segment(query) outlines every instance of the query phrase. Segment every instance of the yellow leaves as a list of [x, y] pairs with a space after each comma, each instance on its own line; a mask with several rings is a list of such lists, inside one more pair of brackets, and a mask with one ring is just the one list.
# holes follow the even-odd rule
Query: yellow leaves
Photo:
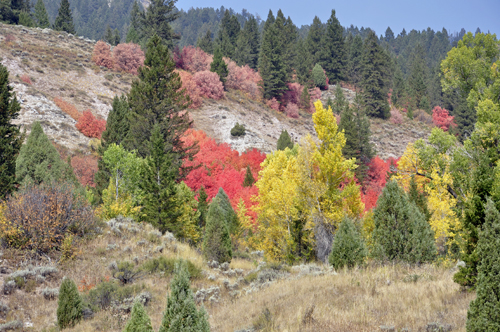
[[[409, 143], [403, 155], [400, 159], [398, 163], [398, 170], [397, 174], [393, 177], [398, 183], [398, 184], [408, 192], [411, 179], [411, 177], [417, 174], [422, 172], [421, 166], [421, 162], [418, 156], [417, 151], [412, 143]], [[415, 180], [417, 184], [417, 188], [422, 191], [424, 186], [429, 180], [423, 176], [416, 176]]]
[[22, 232], [17, 227], [7, 220], [5, 213], [6, 213], [6, 206], [5, 202], [0, 202], [0, 230], [1, 238], [5, 240], [9, 245], [14, 246], [18, 243]]
[[118, 192], [118, 196], [116, 196], [116, 187], [114, 183], [113, 178], [111, 178], [110, 183], [107, 189], [103, 190], [103, 204], [96, 209], [96, 215], [102, 219], [107, 220], [117, 217], [118, 215], [122, 215], [124, 217], [135, 217], [140, 211], [141, 207], [135, 206], [134, 201], [132, 197], [129, 193], [123, 193], [120, 189]]

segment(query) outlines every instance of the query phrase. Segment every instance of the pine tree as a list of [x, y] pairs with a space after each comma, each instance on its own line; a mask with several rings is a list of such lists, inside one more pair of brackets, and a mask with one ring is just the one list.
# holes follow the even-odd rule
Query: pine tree
[[197, 42], [197, 47], [198, 47], [204, 51], [209, 54], [212, 54], [214, 50], [212, 38], [212, 33], [209, 28], [204, 36], [199, 38]]
[[112, 41], [114, 42], [111, 44], [115, 46], [119, 44], [121, 40], [121, 36], [119, 31], [116, 27], [113, 31], [113, 37]]
[[46, 10], [43, 0], [37, 0], [35, 7], [34, 15], [37, 26], [41, 28], [46, 28], [50, 27], [50, 24], [49, 17]]
[[212, 201], [217, 200], [219, 206], [223, 211], [224, 217], [229, 229], [230, 234], [236, 234], [239, 229], [239, 221], [237, 215], [232, 206], [229, 198], [225, 191], [220, 187], [217, 194]]
[[388, 64], [388, 57], [383, 50], [378, 44], [377, 38], [374, 32], [370, 31], [364, 45], [363, 68], [361, 86], [363, 90], [363, 97], [367, 115], [384, 119], [389, 118], [389, 106], [387, 100], [389, 71]]
[[251, 68], [256, 70], [258, 65], [259, 48], [260, 48], [259, 44], [260, 38], [257, 21], [254, 16], [250, 16], [246, 22], [242, 31], [240, 32], [237, 40], [235, 52], [233, 60], [240, 66], [247, 65]]
[[417, 187], [417, 184], [415, 180], [415, 176], [412, 176], [410, 182], [410, 186], [409, 190], [408, 195], [409, 200], [415, 204], [419, 209], [424, 216], [427, 222], [429, 221], [432, 215], [433, 214], [429, 211], [427, 199], [424, 193], [419, 191]]
[[343, 33], [344, 30], [335, 15], [335, 10], [332, 10], [331, 15], [326, 24], [326, 30], [321, 41], [321, 49], [319, 52], [319, 57], [318, 61], [325, 70], [330, 82], [337, 82], [343, 79], [345, 67], [345, 49]]
[[244, 179], [243, 183], [243, 187], [251, 187], [255, 182], [255, 180], [252, 174], [250, 167], [247, 165], [245, 178]]
[[287, 130], [282, 130], [282, 131], [279, 138], [277, 142], [277, 150], [284, 150], [287, 148], [292, 149], [294, 145], [294, 144]]
[[[294, 67], [296, 72], [297, 77], [297, 81], [306, 88], [312, 88], [314, 85], [312, 78], [312, 70], [313, 66], [312, 57], [307, 48], [305, 41], [300, 38], [297, 42], [296, 50], [297, 48], [297, 54], [295, 63]], [[306, 106], [309, 108], [309, 105]]]
[[19, 13], [19, 19], [18, 24], [27, 27], [34, 27], [36, 26], [34, 21], [30, 12], [24, 10]]
[[217, 73], [222, 83], [225, 84], [226, 79], [228, 74], [228, 69], [223, 57], [222, 53], [219, 47], [216, 47], [214, 53], [213, 60], [211, 64], [210, 71]]
[[315, 87], [318, 87], [322, 89], [325, 88], [326, 84], [326, 77], [325, 73], [323, 69], [319, 63], [316, 63], [312, 70], [311, 74], [313, 82]]
[[141, 215], [140, 220], [150, 223], [164, 233], [167, 231], [171, 232], [178, 236], [182, 231], [182, 227], [177, 220], [179, 216], [176, 210], [177, 205], [176, 200], [176, 187], [175, 180], [177, 177], [177, 170], [172, 167], [172, 158], [171, 153], [165, 153], [165, 143], [160, 127], [157, 123], [153, 128], [150, 143], [150, 156], [147, 162], [147, 166], [143, 171], [143, 179], [139, 185], [142, 191], [145, 193], [142, 205]]
[[302, 90], [301, 96], [300, 99], [300, 107], [303, 111], [308, 112], [310, 109], [311, 100], [308, 87], [306, 86], [304, 86]]
[[[307, 36], [305, 40], [305, 47], [308, 51], [310, 55], [310, 59], [311, 63], [316, 64], [320, 59], [320, 52], [322, 48], [322, 41], [324, 37], [325, 33], [325, 29], [324, 25], [319, 18], [315, 16], [311, 25]], [[301, 62], [301, 59], [297, 60]]]
[[[419, 43], [412, 52], [412, 56], [410, 62], [410, 74], [408, 80], [408, 86], [415, 101], [416, 105], [420, 107], [420, 105], [424, 97], [426, 97], [427, 86], [428, 68], [425, 61], [427, 57], [424, 50], [423, 46]], [[429, 108], [431, 106], [426, 106]], [[430, 109], [427, 111], [430, 112]], [[428, 99], [427, 102], [428, 105]]]
[[230, 262], [232, 258], [232, 247], [229, 229], [229, 224], [230, 222], [228, 213], [224, 204], [224, 200], [216, 197], [212, 201], [208, 210], [205, 231], [203, 245], [203, 252], [206, 259], [210, 261], [214, 260], [220, 263], [226, 262]]
[[195, 154], [195, 145], [185, 146], [181, 137], [191, 124], [188, 112], [180, 112], [188, 107], [188, 100], [184, 89], [180, 89], [182, 85], [179, 75], [175, 72], [175, 65], [168, 49], [163, 43], [159, 36], [154, 35], [148, 43], [144, 65], [139, 68], [138, 80], [134, 81], [128, 96], [130, 128], [125, 139], [122, 143], [128, 150], [136, 150], [139, 156], [146, 157], [151, 154], [149, 140], [154, 124], [159, 124], [165, 143], [165, 153], [172, 157], [172, 167], [180, 170], [179, 178], [183, 178], [190, 169], [182, 166], [183, 160]]
[[367, 254], [365, 244], [354, 223], [351, 219], [345, 218], [341, 223], [339, 228], [336, 233], [333, 241], [332, 250], [329, 256], [329, 262], [337, 271], [346, 267], [350, 269], [358, 265], [362, 265]]
[[76, 34], [76, 31], [74, 27], [72, 13], [70, 7], [69, 0], [62, 0], [59, 9], [58, 14], [53, 25], [53, 29], [57, 31], [64, 31], [72, 34]]
[[174, 41], [180, 39], [179, 35], [175, 33], [170, 25], [170, 23], [174, 21], [179, 17], [180, 13], [176, 8], [175, 5], [176, 0], [151, 0], [149, 5], [145, 11], [133, 11], [131, 19], [135, 21], [131, 25], [134, 29], [136, 31], [139, 44], [144, 48], [149, 48], [149, 43], [153, 36], [159, 37], [161, 43], [173, 49]]
[[160, 327], [159, 332], [209, 332], [210, 328], [208, 322], [208, 317], [203, 307], [198, 311], [196, 307], [193, 294], [190, 287], [189, 274], [186, 262], [182, 261], [175, 266], [175, 273], [171, 283], [171, 293], [167, 300], [167, 304]]
[[479, 236], [479, 240], [477, 246], [477, 253], [479, 262], [478, 271], [476, 298], [470, 304], [467, 316], [466, 330], [469, 332], [496, 332], [500, 331], [500, 299], [497, 294], [500, 294], [500, 214], [492, 200], [488, 199], [486, 204], [485, 213], [485, 222]]
[[73, 280], [66, 277], [64, 277], [61, 284], [59, 291], [59, 296], [57, 312], [57, 320], [59, 328], [62, 329], [75, 326], [82, 318], [82, 311], [83, 307], [82, 300], [79, 293], [76, 285]]
[[132, 42], [138, 44], [139, 44], [140, 40], [138, 29], [139, 29], [139, 22], [140, 8], [138, 3], [137, 0], [135, 0], [132, 9], [130, 13], [130, 24], [128, 32], [127, 30], [126, 42], [128, 43]]
[[377, 202], [377, 205], [374, 210], [374, 218], [375, 228], [373, 232], [373, 238], [375, 245], [374, 252], [374, 256], [381, 260], [406, 262], [412, 264], [418, 264], [432, 261], [436, 255], [436, 246], [434, 240], [434, 235], [427, 221], [416, 205], [408, 200], [406, 193], [402, 190], [394, 180], [387, 184]]
[[362, 74], [363, 47], [363, 42], [360, 35], [356, 35], [353, 39], [349, 49], [347, 66], [346, 73], [348, 81], [352, 83], [357, 86], [360, 83]]
[[123, 332], [152, 332], [154, 331], [151, 324], [151, 320], [147, 314], [142, 303], [138, 300], [136, 300], [133, 305], [129, 321], [127, 323]]
[[108, 24], [106, 28], [106, 30], [103, 38], [105, 42], [106, 42], [111, 45], [115, 45], [113, 43], [114, 41], [113, 32], [109, 24]]
[[335, 93], [335, 97], [333, 101], [333, 105], [332, 110], [335, 114], [339, 115], [343, 115], [345, 111], [349, 108], [349, 104], [344, 94], [342, 87], [338, 83], [336, 86]]
[[223, 57], [233, 58], [235, 51], [237, 42], [241, 27], [236, 17], [229, 12], [229, 10], [226, 10], [220, 24], [219, 30], [217, 38], [217, 44], [221, 51]]
[[206, 193], [204, 186], [202, 186], [199, 191], [198, 196], [198, 207], [197, 209], [200, 213], [199, 219], [198, 226], [200, 230], [203, 230], [206, 224], [206, 220], [208, 208], [208, 204], [207, 202], [208, 196]]
[[15, 190], [16, 180], [16, 159], [19, 153], [23, 141], [23, 137], [18, 126], [12, 124], [12, 120], [17, 119], [19, 115], [20, 107], [12, 88], [9, 84], [9, 74], [7, 68], [0, 64], [0, 200], [4, 199]]

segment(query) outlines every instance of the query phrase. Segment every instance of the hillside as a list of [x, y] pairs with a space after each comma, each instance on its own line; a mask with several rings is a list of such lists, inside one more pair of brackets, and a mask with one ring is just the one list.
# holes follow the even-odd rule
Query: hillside
[[[18, 122], [29, 132], [31, 124], [39, 120], [50, 139], [72, 150], [88, 151], [89, 139], [76, 130], [74, 121], [54, 103], [54, 98], [60, 98], [76, 107], [80, 112], [89, 109], [98, 117], [106, 119], [114, 96], [128, 92], [134, 76], [123, 72], [114, 72], [102, 67], [95, 66], [90, 59], [95, 41], [88, 39], [46, 29], [31, 29], [19, 26], [1, 24], [0, 29], [0, 55], [2, 64], [8, 68], [12, 84], [21, 103], [22, 109]], [[270, 109], [262, 103], [249, 99], [237, 91], [231, 91], [223, 101], [205, 100], [201, 108], [191, 111], [195, 128], [203, 130], [218, 141], [227, 143], [240, 152], [253, 148], [259, 149], [267, 153], [272, 151], [282, 130], [287, 130], [297, 143], [306, 134], [315, 135], [310, 114], [303, 114], [297, 119], [292, 119]], [[407, 144], [428, 135], [430, 128], [420, 122], [407, 120], [401, 125], [395, 125], [389, 122], [380, 120], [372, 120], [372, 140], [380, 157], [384, 158], [401, 156]], [[236, 122], [246, 125], [247, 134], [241, 138], [233, 138], [230, 134], [230, 130]], [[321, 96], [324, 102], [333, 92], [333, 85]], [[352, 99], [352, 93], [345, 89], [347, 97]]]

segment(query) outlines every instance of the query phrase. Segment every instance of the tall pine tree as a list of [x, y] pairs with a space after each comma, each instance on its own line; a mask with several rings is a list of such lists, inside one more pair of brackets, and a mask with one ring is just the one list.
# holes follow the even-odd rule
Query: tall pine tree
[[57, 31], [64, 31], [72, 34], [76, 34], [76, 31], [73, 22], [72, 11], [71, 13], [70, 5], [68, 0], [62, 0], [59, 9], [58, 14], [55, 20], [54, 24], [53, 29]]
[[332, 10], [331, 15], [326, 24], [326, 30], [321, 41], [321, 49], [319, 52], [319, 57], [318, 61], [325, 70], [330, 82], [337, 82], [343, 79], [345, 68], [345, 49], [343, 33], [344, 30], [335, 15], [335, 10]]
[[240, 33], [237, 40], [234, 58], [237, 64], [241, 66], [246, 65], [253, 69], [257, 69], [259, 52], [260, 46], [259, 44], [260, 40], [260, 36], [257, 21], [254, 16], [250, 16], [246, 22], [243, 29]]
[[213, 60], [211, 64], [210, 71], [217, 73], [219, 76], [220, 81], [224, 84], [225, 84], [227, 76], [228, 76], [228, 70], [227, 65], [223, 59], [223, 55], [221, 50], [220, 47], [216, 46], [214, 53]]
[[149, 5], [145, 11], [141, 11], [133, 10], [131, 18], [132, 24], [131, 25], [137, 33], [137, 38], [140, 45], [144, 47], [148, 47], [149, 41], [155, 36], [159, 37], [162, 44], [166, 45], [171, 49], [174, 45], [174, 41], [180, 39], [180, 36], [175, 33], [170, 25], [174, 21], [179, 17], [180, 13], [176, 8], [175, 5], [176, 0], [151, 0]]
[[197, 42], [197, 47], [198, 47], [207, 53], [212, 54], [214, 50], [213, 45], [212, 37], [212, 33], [210, 29], [208, 29], [205, 35], [202, 36], [204, 37], [200, 37]]
[[241, 28], [236, 16], [232, 15], [229, 10], [226, 10], [220, 24], [219, 30], [217, 38], [217, 43], [221, 50], [223, 57], [233, 58], [235, 51], [238, 38]]
[[305, 40], [305, 47], [308, 51], [310, 55], [310, 60], [312, 64], [316, 64], [320, 59], [320, 53], [322, 49], [322, 41], [324, 37], [325, 33], [325, 29], [324, 25], [319, 18], [315, 16], [311, 25], [307, 36]]
[[37, 0], [35, 7], [34, 16], [37, 26], [41, 28], [46, 28], [50, 27], [50, 24], [49, 17], [46, 10], [43, 0]]
[[346, 71], [347, 80], [357, 86], [358, 86], [361, 80], [362, 74], [363, 47], [363, 43], [360, 35], [356, 35], [353, 39], [348, 53], [348, 59]]

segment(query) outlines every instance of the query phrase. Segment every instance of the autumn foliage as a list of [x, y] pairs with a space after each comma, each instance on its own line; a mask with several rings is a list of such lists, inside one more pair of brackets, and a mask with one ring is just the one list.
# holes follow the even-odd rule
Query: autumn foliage
[[94, 116], [90, 110], [85, 110], [78, 120], [75, 126], [81, 133], [90, 138], [96, 138], [100, 139], [103, 131], [106, 129], [106, 120], [102, 119], [98, 119]]
[[454, 123], [454, 117], [449, 115], [449, 111], [445, 109], [438, 106], [436, 106], [432, 111], [432, 117], [433, 123], [444, 131], [448, 131], [450, 127], [450, 126], [454, 127], [458, 126]]
[[193, 79], [197, 86], [200, 92], [200, 95], [207, 98], [218, 100], [224, 98], [225, 94], [223, 85], [219, 78], [218, 74], [210, 71], [202, 71], [194, 74]]
[[115, 68], [114, 67], [114, 60], [111, 51], [110, 45], [101, 40], [95, 44], [91, 60], [98, 66], [102, 66], [111, 69]]
[[262, 94], [259, 88], [259, 84], [262, 80], [260, 74], [251, 68], [247, 65], [243, 66], [239, 66], [233, 61], [227, 58], [224, 58], [228, 68], [228, 75], [226, 78], [226, 88], [231, 89], [239, 90], [244, 92], [248, 94], [250, 98], [255, 99], [262, 99]]
[[54, 103], [65, 113], [75, 120], [78, 121], [82, 114], [77, 110], [75, 106], [65, 101], [61, 98], [59, 97], [55, 97], [54, 99]]
[[85, 187], [87, 186], [91, 187], [95, 187], [94, 178], [94, 174], [97, 172], [98, 168], [97, 158], [92, 155], [85, 155], [81, 156], [77, 155], [71, 158], [71, 165], [76, 176], [81, 185]]
[[182, 84], [181, 89], [185, 89], [188, 96], [190, 97], [191, 103], [189, 107], [195, 109], [201, 106], [202, 100], [198, 86], [193, 79], [193, 75], [186, 71], [180, 70], [176, 70], [180, 77]]
[[191, 46], [186, 46], [181, 50], [177, 48], [174, 54], [174, 61], [178, 69], [182, 69], [194, 73], [202, 71], [210, 70], [210, 65], [213, 59], [213, 56], [204, 52], [203, 50], [197, 47]]
[[390, 120], [393, 124], [402, 124], [403, 122], [403, 117], [401, 113], [398, 109], [394, 108], [392, 108], [390, 112], [391, 115]]
[[123, 71], [137, 75], [137, 71], [139, 67], [143, 65], [145, 57], [144, 53], [141, 49], [139, 45], [132, 43], [123, 43], [116, 46], [113, 51], [113, 57], [115, 64], [115, 69], [118, 70]]
[[27, 74], [24, 74], [20, 76], [21, 81], [29, 85], [32, 85], [32, 82], [30, 78]]
[[365, 206], [365, 212], [375, 207], [378, 199], [387, 182], [388, 177], [391, 172], [391, 166], [396, 167], [399, 159], [390, 158], [385, 161], [377, 156], [372, 159], [368, 165], [369, 169], [363, 185], [362, 192], [362, 199]]

